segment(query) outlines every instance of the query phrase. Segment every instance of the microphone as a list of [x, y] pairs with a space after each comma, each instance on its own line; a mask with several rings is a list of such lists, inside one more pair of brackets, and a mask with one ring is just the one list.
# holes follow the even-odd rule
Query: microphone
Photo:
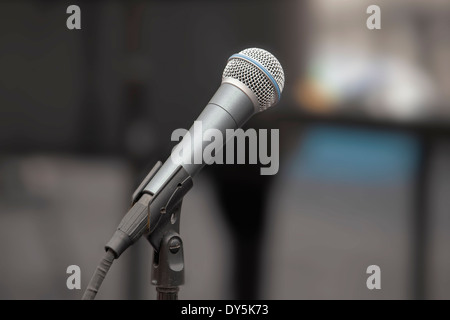
[[[225, 138], [227, 129], [237, 129], [243, 126], [250, 117], [271, 107], [279, 102], [284, 86], [284, 72], [280, 63], [272, 54], [265, 50], [257, 48], [249, 48], [231, 56], [223, 72], [221, 85], [196, 120], [202, 123], [200, 135], [194, 133], [195, 129], [195, 122], [180, 142], [174, 148], [171, 155], [162, 166], [158, 164], [144, 180], [133, 195], [133, 205], [122, 220], [112, 238], [105, 246], [106, 253], [84, 294], [83, 299], [93, 299], [97, 292], [113, 260], [118, 258], [125, 250], [144, 234], [157, 252], [164, 234], [167, 230], [166, 226], [178, 222], [175, 215], [165, 214], [176, 212], [183, 197], [192, 187], [192, 180], [208, 161], [204, 159], [199, 164], [192, 160], [197, 153], [202, 155], [209, 142], [202, 139], [204, 132], [210, 129], [218, 129]], [[179, 155], [182, 150], [190, 150]], [[194, 137], [193, 142], [189, 137]]]
[[[197, 164], [191, 160], [195, 153], [203, 154], [203, 150], [209, 144], [201, 139], [206, 130], [214, 128], [220, 130], [224, 137], [226, 129], [236, 129], [242, 126], [250, 117], [275, 105], [280, 99], [284, 84], [284, 72], [280, 63], [272, 54], [265, 50], [257, 48], [249, 48], [231, 56], [223, 72], [221, 85], [197, 119], [202, 122], [202, 135], [194, 135], [194, 125], [189, 129], [190, 136], [195, 138], [190, 153], [183, 152], [177, 161], [173, 161], [174, 157], [170, 156], [148, 182], [144, 180], [145, 187], [141, 187], [140, 194], [146, 196], [147, 201], [138, 201], [135, 205], [137, 209], [130, 209], [131, 214], [125, 216], [112, 239], [107, 243], [106, 248], [113, 250], [117, 259], [124, 250], [145, 233], [151, 233], [156, 229], [161, 218], [161, 209], [169, 210], [169, 204], [173, 207], [177, 204], [169, 201], [174, 195], [168, 191], [165, 197], [160, 195], [171, 181], [174, 191], [184, 183], [184, 187], [177, 191], [179, 200], [190, 188], [187, 183], [201, 170], [205, 162]], [[191, 139], [184, 139], [171, 151], [178, 154], [187, 144], [191, 144]], [[149, 240], [157, 250], [159, 237], [150, 235]], [[145, 209], [149, 203], [149, 210]]]
[[[195, 137], [194, 142], [184, 138], [174, 149], [172, 153], [180, 154], [180, 150], [191, 150], [190, 154], [183, 152], [181, 157], [175, 156], [169, 157], [162, 167], [144, 189], [148, 192], [154, 194], [163, 186], [165, 182], [173, 173], [180, 164], [191, 177], [195, 176], [208, 161], [203, 161], [199, 164], [192, 160], [196, 154], [203, 155], [203, 151], [209, 142], [201, 139], [205, 131], [209, 129], [219, 129], [225, 138], [225, 129], [236, 129], [242, 127], [250, 117], [275, 105], [280, 99], [284, 84], [284, 72], [280, 63], [272, 54], [262, 49], [254, 48], [249, 48], [231, 56], [224, 70], [222, 77], [222, 84], [199, 116], [196, 121], [202, 121], [201, 135], [194, 134], [194, 125], [189, 129], [189, 137]], [[172, 160], [179, 157], [178, 161]]]

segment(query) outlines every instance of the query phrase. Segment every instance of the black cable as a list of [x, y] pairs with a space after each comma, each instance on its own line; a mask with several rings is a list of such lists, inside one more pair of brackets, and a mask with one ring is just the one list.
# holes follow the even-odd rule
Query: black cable
[[108, 249], [100, 263], [97, 267], [95, 272], [92, 277], [87, 288], [83, 295], [82, 300], [94, 300], [97, 293], [103, 281], [113, 262], [115, 258], [115, 254], [112, 250]]
[[149, 229], [148, 214], [148, 206], [153, 196], [144, 193], [135, 204], [130, 209], [122, 220], [113, 236], [106, 245], [106, 251], [105, 255], [98, 266], [81, 300], [93, 300], [95, 297], [102, 283], [114, 260], [118, 258], [125, 250], [142, 236]]

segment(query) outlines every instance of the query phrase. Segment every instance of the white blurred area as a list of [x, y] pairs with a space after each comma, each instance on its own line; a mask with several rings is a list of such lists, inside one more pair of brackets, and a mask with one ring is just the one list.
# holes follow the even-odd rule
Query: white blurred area
[[[400, 137], [388, 130], [366, 131], [366, 127], [348, 128], [336, 121], [337, 125], [299, 132], [298, 145], [290, 150], [273, 190], [266, 241], [264, 296], [270, 299], [409, 299], [414, 297], [414, 257], [418, 249], [414, 247], [413, 216], [415, 208], [414, 189], [418, 172], [417, 153], [419, 130], [406, 137], [409, 142], [403, 141], [388, 145]], [[296, 80], [292, 93], [298, 110], [326, 116], [332, 121], [346, 117], [369, 122], [415, 124], [432, 127], [438, 124], [450, 124], [450, 1], [422, 1], [310, 0], [308, 4], [308, 22], [302, 24], [307, 39], [306, 60], [299, 64], [300, 75]], [[448, 268], [450, 261], [447, 238], [450, 233], [448, 214], [450, 185], [448, 177], [450, 158], [448, 139], [443, 138], [433, 141], [431, 169], [427, 176], [428, 189], [424, 191], [430, 198], [427, 214], [429, 235], [424, 261], [426, 298], [448, 299], [450, 295]], [[382, 289], [370, 291], [365, 287], [366, 267], [372, 264], [380, 265], [382, 272]], [[381, 7], [381, 30], [370, 30], [366, 27], [367, 7], [375, 3]], [[397, 166], [393, 160], [384, 168], [378, 167], [386, 156], [397, 158]], [[305, 160], [314, 168], [314, 172], [305, 166]], [[362, 162], [368, 167], [357, 171]], [[384, 135], [384, 141], [376, 141]], [[403, 175], [396, 174], [404, 169]]]
[[[354, 113], [385, 120], [404, 121], [430, 121], [444, 117], [450, 120], [450, 110], [448, 103], [450, 96], [450, 67], [448, 60], [450, 53], [450, 41], [448, 37], [450, 30], [450, 3], [446, 1], [366, 1], [352, 0], [344, 1], [319, 0], [308, 2], [311, 10], [308, 53], [305, 77], [299, 81], [295, 99], [309, 111], [325, 113], [331, 112]], [[366, 9], [374, 3], [381, 8], [381, 30], [369, 30], [366, 26], [366, 19], [371, 15], [366, 13]]]

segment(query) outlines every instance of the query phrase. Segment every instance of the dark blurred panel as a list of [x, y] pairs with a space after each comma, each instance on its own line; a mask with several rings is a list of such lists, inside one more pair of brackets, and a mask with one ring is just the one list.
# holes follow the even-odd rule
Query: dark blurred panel
[[0, 101], [2, 112], [0, 119], [0, 143], [2, 151], [20, 151], [50, 149], [63, 151], [72, 150], [79, 139], [81, 122], [80, 115], [80, 107], [83, 100], [84, 82], [84, 64], [82, 50], [83, 34], [69, 33], [65, 26], [65, 14], [66, 6], [62, 3], [53, 3], [18, 1], [8, 1], [1, 4], [0, 19], [0, 69], [2, 70], [0, 80]]

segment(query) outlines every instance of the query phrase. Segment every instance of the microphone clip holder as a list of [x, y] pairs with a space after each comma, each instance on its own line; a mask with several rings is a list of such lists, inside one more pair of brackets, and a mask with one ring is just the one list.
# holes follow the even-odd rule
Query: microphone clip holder
[[[180, 218], [182, 202], [184, 195], [189, 191], [193, 184], [192, 179], [186, 171], [180, 166], [176, 171], [152, 198], [148, 205], [149, 232], [146, 237], [153, 248], [153, 260], [151, 274], [151, 283], [156, 286], [158, 300], [178, 300], [179, 286], [184, 284], [184, 256], [183, 243], [180, 233]], [[145, 187], [161, 167], [161, 163], [159, 160], [147, 176], [133, 194], [132, 199], [132, 205], [137, 202], [145, 191]]]

